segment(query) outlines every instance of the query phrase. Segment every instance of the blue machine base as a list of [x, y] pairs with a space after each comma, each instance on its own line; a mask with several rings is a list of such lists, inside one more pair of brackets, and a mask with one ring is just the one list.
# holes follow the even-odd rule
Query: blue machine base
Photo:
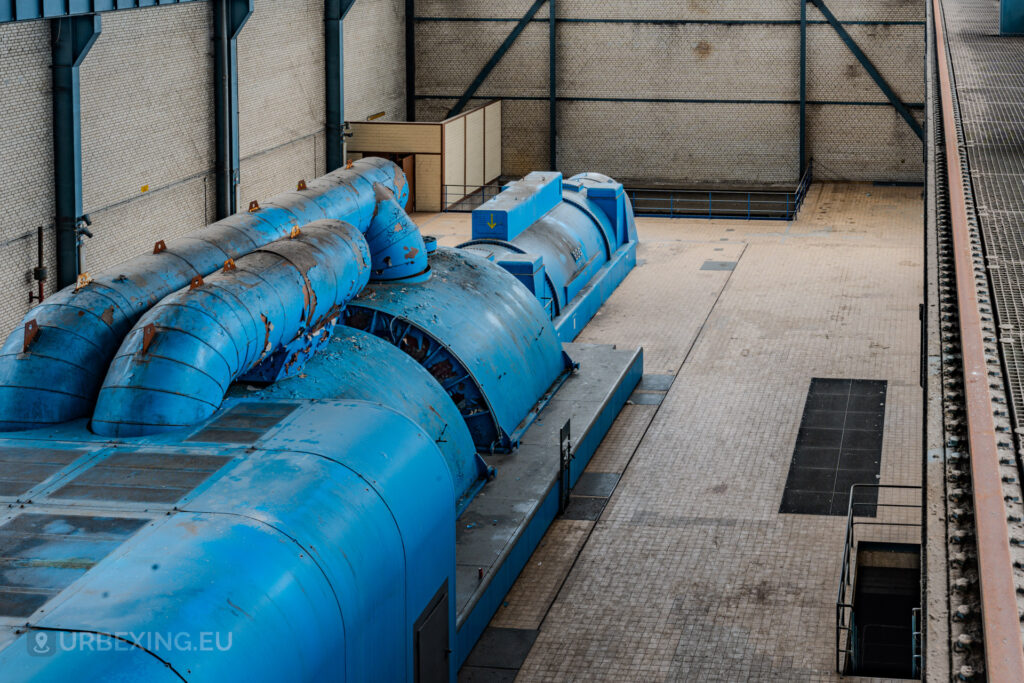
[[557, 335], [562, 342], [571, 342], [593, 317], [601, 306], [610, 296], [636, 265], [637, 242], [630, 242], [620, 247], [573, 300], [571, 304], [563, 309], [554, 322]]
[[486, 462], [497, 469], [496, 479], [490, 481], [456, 521], [456, 609], [457, 613], [456, 666], [460, 668], [559, 511], [559, 430], [569, 419], [573, 454], [568, 476], [574, 485], [641, 378], [643, 370], [643, 349], [617, 350], [610, 345], [565, 344], [566, 351], [581, 364], [578, 372], [572, 375], [523, 436], [519, 450], [513, 453], [484, 456]]

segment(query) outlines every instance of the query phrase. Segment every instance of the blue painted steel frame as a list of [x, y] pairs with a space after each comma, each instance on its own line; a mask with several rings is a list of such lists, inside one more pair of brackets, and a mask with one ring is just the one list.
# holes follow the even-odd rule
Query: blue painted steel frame
[[101, 20], [98, 14], [60, 18], [52, 22], [52, 79], [55, 209], [57, 252], [58, 287], [62, 288], [76, 281], [80, 268], [80, 263], [76, 227], [79, 217], [83, 214], [79, 67], [101, 32]]
[[799, 83], [800, 97], [799, 124], [799, 157], [798, 172], [802, 175], [805, 169], [806, 157], [806, 106], [807, 102], [806, 77], [807, 25], [807, 0], [801, 0], [800, 41], [800, 79]]
[[356, 0], [325, 0], [325, 54], [326, 96], [326, 171], [330, 172], [344, 164], [344, 79], [343, 50], [343, 20], [354, 4]]
[[1024, 0], [1000, 0], [1000, 33], [1004, 35], [1024, 35]]
[[0, 23], [41, 19], [54, 19], [64, 17], [79, 16], [102, 12], [160, 6], [168, 6], [197, 1], [198, 0], [0, 0]]
[[511, 47], [530, 21], [534, 18], [540, 7], [548, 0], [536, 0], [519, 21], [481, 70], [467, 89], [448, 113], [447, 118], [455, 116], [460, 113], [479, 88]]
[[855, 41], [827, 6], [823, 0], [808, 0], [815, 5], [851, 51], [892, 105], [923, 143], [924, 132], [922, 127], [899, 98], [895, 92]]
[[213, 7], [214, 22], [215, 72], [216, 190], [217, 201], [216, 210], [218, 219], [223, 219], [237, 211], [237, 187], [240, 181], [239, 136], [238, 118], [237, 37], [253, 12], [254, 0], [215, 0]]

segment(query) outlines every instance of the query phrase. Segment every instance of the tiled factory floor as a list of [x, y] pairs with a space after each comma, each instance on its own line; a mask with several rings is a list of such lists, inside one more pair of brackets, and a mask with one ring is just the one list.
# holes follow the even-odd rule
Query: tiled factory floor
[[[639, 264], [576, 341], [645, 348], [645, 379], [589, 465], [589, 490], [578, 491], [597, 505], [555, 521], [461, 673], [461, 680], [577, 681], [674, 680], [835, 680], [835, 606], [846, 521], [843, 515], [779, 513], [812, 377], [886, 380], [880, 483], [920, 485], [921, 410], [919, 305], [922, 300], [922, 188], [816, 184], [794, 223], [639, 218]], [[469, 214], [416, 215], [424, 233], [437, 235], [442, 244], [456, 244], [469, 237]]]

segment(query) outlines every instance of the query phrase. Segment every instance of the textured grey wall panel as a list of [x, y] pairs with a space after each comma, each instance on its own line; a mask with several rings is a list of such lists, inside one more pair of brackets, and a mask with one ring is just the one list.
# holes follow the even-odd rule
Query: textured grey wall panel
[[94, 238], [86, 241], [83, 247], [83, 263], [85, 271], [98, 272], [139, 254], [151, 252], [156, 241], [172, 239], [204, 225], [213, 220], [215, 208], [215, 177], [211, 174], [150, 192], [140, 197], [118, 204], [92, 214]]
[[[561, 0], [557, 4], [558, 97], [558, 149], [560, 169], [568, 173], [588, 169], [642, 181], [693, 183], [793, 183], [797, 178], [799, 73], [799, 1], [687, 0], [626, 0], [614, 3]], [[815, 107], [808, 120], [808, 152], [816, 158], [817, 179], [921, 180], [920, 141], [887, 104], [883, 94], [816, 8], [810, 5], [808, 35], [808, 100], [827, 102], [870, 102], [884, 106]], [[456, 97], [462, 93], [514, 25], [512, 21], [421, 21], [417, 23], [417, 94]], [[923, 101], [923, 25], [890, 24], [848, 24], [846, 28], [905, 103]], [[548, 26], [544, 21], [530, 24], [478, 91], [480, 97], [545, 98], [548, 93]], [[515, 175], [547, 166], [547, 102], [506, 100], [506, 109], [518, 113], [503, 120], [504, 174]], [[919, 0], [829, 0], [828, 7], [844, 22], [924, 22], [924, 4]], [[417, 13], [420, 17], [520, 18], [530, 6], [531, 1], [418, 0]], [[656, 100], [765, 100], [783, 103], [584, 102], [572, 98]], [[416, 104], [422, 120], [440, 120], [448, 109], [430, 99]], [[771, 24], [717, 23], [730, 20], [783, 22]], [[666, 19], [690, 22], [679, 24], [642, 23]], [[514, 149], [512, 144], [536, 144], [531, 150]], [[547, 9], [542, 7], [537, 18], [546, 19]], [[867, 131], [861, 141], [852, 132]]]
[[[815, 101], [851, 101], [888, 102], [885, 96], [830, 25], [813, 25], [808, 28], [808, 68], [807, 85], [808, 99]], [[924, 85], [920, 66], [923, 62], [924, 31], [922, 26], [888, 25], [855, 25], [846, 27], [856, 42], [904, 103], [924, 103]]]
[[[808, 152], [814, 159], [816, 178], [835, 180], [909, 182], [920, 182], [923, 176], [922, 145], [903, 119], [890, 107], [853, 107], [814, 105], [808, 107]], [[923, 122], [923, 111], [914, 113], [919, 122]]]
[[5, 335], [22, 317], [29, 307], [28, 292], [36, 290], [30, 272], [37, 262], [36, 226], [43, 225], [45, 230], [46, 263], [55, 277], [53, 222], [52, 106], [51, 101], [50, 36], [49, 26], [43, 21], [0, 25], [0, 292], [3, 292], [0, 307], [0, 334]]
[[271, 197], [281, 192], [295, 189], [299, 180], [311, 180], [325, 173], [325, 162], [324, 133], [320, 132], [285, 144], [260, 154], [256, 154], [246, 158], [242, 166], [239, 194], [239, 204], [241, 209], [248, 207], [250, 201], [264, 202]]
[[596, 170], [619, 179], [687, 184], [708, 182], [751, 183], [774, 183], [791, 181], [797, 174], [797, 106], [788, 104], [757, 108], [747, 105], [674, 103], [670, 104], [565, 102], [559, 105], [560, 125], [558, 142], [559, 166], [567, 175], [587, 170]]
[[238, 38], [238, 63], [240, 154], [243, 159], [253, 154], [278, 146], [323, 129], [325, 124], [324, 26], [323, 21], [323, 0], [292, 0], [285, 2], [270, 0], [256, 0], [254, 12]]
[[358, 0], [344, 21], [345, 106], [347, 119], [357, 121], [380, 112], [385, 112], [384, 120], [404, 120], [406, 112], [405, 85], [405, 13], [403, 0]]
[[[93, 214], [112, 204], [141, 197], [140, 187], [147, 185], [154, 190], [209, 171], [214, 164], [213, 81], [210, 26], [212, 21], [209, 3], [190, 3], [182, 5], [103, 14], [103, 30], [81, 67], [82, 147], [84, 210]], [[148, 229], [175, 217], [158, 215], [133, 226], [131, 230]], [[128, 227], [115, 224], [96, 225], [95, 231], [120, 231]], [[178, 224], [177, 229], [183, 232], [200, 226]], [[191, 197], [188, 201], [200, 201], [202, 197]]]
[[[616, 2], [594, 2], [590, 0], [557, 0], [557, 13], [559, 17], [641, 20], [659, 20], [664, 19], [698, 21], [739, 19], [781, 21], [799, 19], [799, 0], [620, 0]], [[828, 0], [827, 5], [841, 21], [857, 20], [890, 21], [921, 21], [924, 17], [924, 6], [921, 0]], [[417, 0], [417, 15], [423, 17], [491, 17], [520, 18], [531, 4], [531, 0], [512, 0], [500, 3], [471, 0]], [[810, 6], [808, 14], [810, 20], [822, 20], [822, 15], [814, 8]], [[546, 16], [546, 9], [541, 7], [540, 14]]]
[[[425, 65], [417, 70], [417, 94], [461, 96], [511, 30], [511, 24], [491, 22], [453, 23], [428, 22], [417, 25], [417, 65]], [[546, 96], [548, 91], [548, 25], [532, 24], [527, 26], [502, 60], [496, 66], [478, 92], [483, 97], [493, 94], [527, 96]], [[463, 30], [452, 30], [461, 26]]]
[[[560, 56], [558, 80], [559, 95], [569, 97], [717, 99], [798, 99], [799, 49], [799, 28], [795, 26], [728, 25], [561, 24], [558, 30]], [[537, 49], [546, 69], [547, 46]]]

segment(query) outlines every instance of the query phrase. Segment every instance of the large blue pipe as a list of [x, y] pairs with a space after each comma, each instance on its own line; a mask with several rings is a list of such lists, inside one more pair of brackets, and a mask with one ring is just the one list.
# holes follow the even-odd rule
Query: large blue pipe
[[92, 431], [105, 436], [137, 436], [193, 425], [211, 416], [219, 407], [232, 381], [242, 375], [269, 363], [271, 376], [287, 376], [329, 339], [340, 311], [370, 280], [370, 250], [359, 230], [341, 221], [320, 220], [301, 229], [294, 237], [276, 241], [239, 259], [237, 264], [165, 298], [141, 318], [122, 344], [108, 372], [98, 398], [92, 422]]
[[153, 253], [133, 258], [93, 277], [87, 284], [63, 289], [32, 309], [0, 349], [0, 430], [15, 431], [54, 425], [90, 414], [110, 362], [126, 334], [144, 312], [166, 296], [187, 285], [196, 276], [206, 276], [221, 268], [228, 259], [236, 259], [290, 233], [292, 229], [323, 218], [343, 220], [366, 233], [378, 212], [378, 183], [387, 189], [401, 207], [408, 199], [408, 186], [403, 173], [394, 163], [378, 158], [367, 158], [317, 179], [302, 189], [278, 195], [261, 207], [229, 217], [165, 245], [158, 241]]

